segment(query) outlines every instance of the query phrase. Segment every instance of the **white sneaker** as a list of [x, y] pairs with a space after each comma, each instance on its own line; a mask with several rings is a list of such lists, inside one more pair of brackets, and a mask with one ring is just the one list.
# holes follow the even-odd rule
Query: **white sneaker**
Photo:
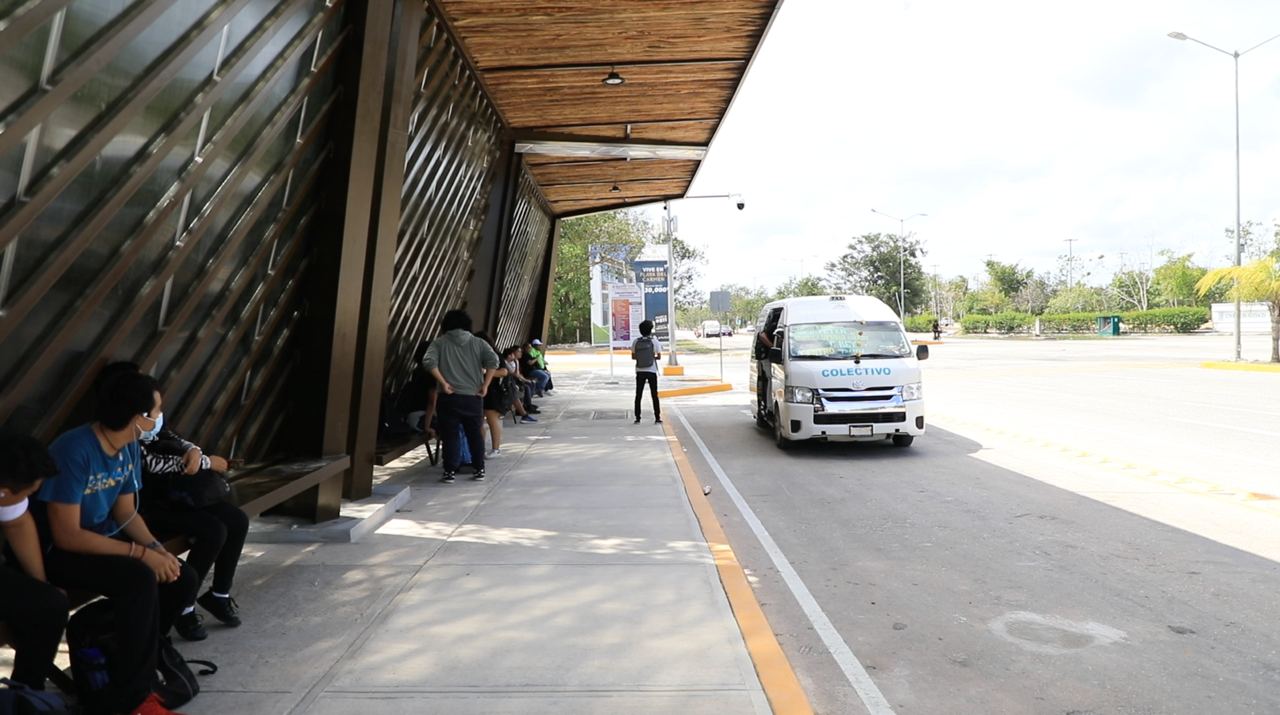
[[500, 449], [493, 449], [485, 456], [489, 459], [501, 458], [503, 456]]

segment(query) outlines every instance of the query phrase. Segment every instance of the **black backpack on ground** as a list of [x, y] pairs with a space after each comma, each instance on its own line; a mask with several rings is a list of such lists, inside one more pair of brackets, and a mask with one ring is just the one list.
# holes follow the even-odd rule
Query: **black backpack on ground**
[[57, 715], [69, 715], [70, 711], [65, 701], [57, 693], [33, 690], [29, 686], [4, 678], [0, 678], [0, 698], [0, 715], [36, 715], [40, 714]]
[[[79, 702], [87, 715], [111, 712], [106, 700], [110, 681], [108, 665], [118, 652], [115, 637], [115, 613], [108, 600], [100, 599], [85, 606], [74, 613], [69, 620], [66, 631], [73, 677]], [[187, 664], [194, 663], [205, 667], [199, 671], [201, 675], [217, 673], [217, 666], [210, 662], [184, 659], [166, 635], [160, 639], [156, 662], [157, 668], [156, 681], [153, 688], [167, 707], [176, 708], [187, 703], [199, 693], [199, 686], [196, 676]]]
[[199, 675], [207, 675], [216, 673], [218, 669], [216, 665], [209, 661], [185, 659], [176, 649], [168, 636], [163, 636], [160, 640], [157, 656], [157, 667], [159, 678], [154, 691], [159, 695], [165, 706], [172, 709], [184, 705], [192, 700], [201, 691], [198, 680], [188, 664], [204, 666], [199, 670]]
[[652, 337], [645, 336], [638, 339], [635, 344], [634, 349], [634, 359], [638, 368], [646, 368], [653, 367], [655, 363], [656, 351]]
[[68, 621], [66, 631], [73, 681], [80, 706], [87, 715], [94, 715], [111, 712], [108, 697], [109, 680], [108, 664], [117, 651], [114, 628], [114, 611], [107, 600], [98, 600], [86, 605], [75, 612]]

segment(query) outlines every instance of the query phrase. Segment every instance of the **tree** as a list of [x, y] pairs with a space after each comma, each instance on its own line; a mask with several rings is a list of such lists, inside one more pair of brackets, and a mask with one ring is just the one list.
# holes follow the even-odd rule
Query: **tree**
[[556, 260], [550, 333], [547, 339], [552, 342], [573, 342], [590, 339], [590, 278], [592, 266], [591, 246], [603, 247], [594, 260], [599, 263], [601, 255], [622, 257], [628, 262], [637, 258], [654, 229], [640, 213], [629, 211], [616, 211], [589, 215], [562, 222]]
[[1046, 314], [1057, 314], [1079, 312], [1104, 312], [1109, 308], [1108, 296], [1104, 290], [1091, 286], [1078, 284], [1069, 289], [1065, 288], [1059, 291], [1050, 298], [1046, 307]]
[[1207, 269], [1194, 264], [1191, 253], [1177, 255], [1167, 248], [1158, 253], [1165, 261], [1153, 270], [1153, 286], [1163, 305], [1174, 307], [1196, 305], [1201, 302], [1195, 287], [1197, 282], [1207, 273]]
[[1280, 363], [1280, 250], [1266, 257], [1241, 266], [1231, 266], [1209, 270], [1196, 284], [1197, 291], [1203, 296], [1219, 286], [1226, 286], [1225, 298], [1232, 301], [1239, 300], [1243, 302], [1268, 302], [1271, 321], [1272, 362]]
[[910, 237], [902, 237], [892, 234], [871, 233], [851, 238], [846, 253], [836, 260], [826, 264], [827, 283], [832, 292], [871, 295], [896, 308], [898, 304], [900, 265], [901, 259], [905, 290], [905, 312], [910, 315], [929, 305], [925, 274], [920, 259], [923, 252], [919, 241]]
[[764, 305], [769, 302], [772, 297], [764, 287], [749, 288], [740, 285], [730, 284], [720, 288], [730, 293], [731, 312], [729, 317], [730, 321], [738, 321], [734, 324], [751, 323], [757, 319]]
[[1015, 310], [1036, 315], [1043, 314], [1053, 293], [1048, 276], [1037, 276], [1031, 275], [1012, 298], [1013, 306]]
[[1110, 295], [1114, 297], [1118, 305], [1136, 310], [1148, 310], [1152, 305], [1154, 277], [1153, 273], [1143, 265], [1137, 268], [1122, 270], [1115, 274], [1108, 288]]
[[1034, 277], [1034, 269], [1023, 269], [1016, 263], [1008, 264], [989, 259], [985, 263], [991, 286], [1005, 296], [1013, 299]]
[[966, 298], [969, 293], [969, 280], [963, 276], [958, 276], [947, 281], [939, 281], [937, 291], [937, 301], [941, 308], [942, 317], [951, 317], [958, 320], [966, 314], [967, 308], [965, 304]]
[[782, 299], [795, 297], [827, 295], [829, 291], [822, 279], [816, 276], [808, 275], [807, 276], [790, 278], [779, 286], [774, 295], [775, 299]]
[[[674, 274], [676, 284], [675, 303], [678, 310], [690, 310], [704, 303], [707, 299], [698, 283], [701, 276], [701, 270], [706, 261], [705, 254], [699, 249], [685, 242], [678, 237], [673, 236], [674, 240], [673, 251], [676, 268]], [[667, 243], [665, 235], [658, 234], [654, 238], [654, 244], [666, 247]]]

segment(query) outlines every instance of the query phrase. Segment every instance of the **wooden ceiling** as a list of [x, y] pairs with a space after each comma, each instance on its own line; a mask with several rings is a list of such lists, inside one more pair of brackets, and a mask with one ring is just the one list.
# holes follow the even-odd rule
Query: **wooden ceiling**
[[[462, 45], [496, 107], [516, 139], [707, 147], [715, 134], [781, 0], [434, 0]], [[608, 159], [526, 154], [529, 168], [556, 216], [608, 209], [684, 196], [697, 170], [699, 161], [656, 159]], [[600, 81], [613, 69], [627, 81], [619, 86], [606, 86]]]

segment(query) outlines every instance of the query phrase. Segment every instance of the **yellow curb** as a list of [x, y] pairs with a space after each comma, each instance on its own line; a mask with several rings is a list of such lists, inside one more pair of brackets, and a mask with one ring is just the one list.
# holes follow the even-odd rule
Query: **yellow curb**
[[674, 366], [668, 365], [663, 367], [662, 374], [666, 376], [682, 376], [685, 374], [684, 367], [679, 365]]
[[579, 354], [575, 351], [567, 350], [551, 350], [546, 352], [543, 354], [550, 356], [573, 356]]
[[732, 384], [722, 383], [717, 384], [667, 389], [668, 390], [659, 390], [659, 397], [663, 398], [687, 396], [713, 393], [733, 390]]
[[1200, 363], [1200, 367], [1208, 369], [1231, 370], [1240, 371], [1280, 373], [1280, 364], [1272, 363], [1261, 364], [1259, 363], [1249, 363], [1221, 362], [1212, 361]]
[[933, 340], [912, 340], [911, 343], [915, 345], [942, 345], [945, 343], [940, 340], [935, 341]]
[[717, 518], [710, 502], [704, 494], [699, 481], [671, 425], [664, 422], [664, 429], [688, 499], [695, 513], [705, 540], [713, 555], [718, 574], [759, 679], [774, 715], [812, 715], [813, 711], [796, 675], [780, 645]]

